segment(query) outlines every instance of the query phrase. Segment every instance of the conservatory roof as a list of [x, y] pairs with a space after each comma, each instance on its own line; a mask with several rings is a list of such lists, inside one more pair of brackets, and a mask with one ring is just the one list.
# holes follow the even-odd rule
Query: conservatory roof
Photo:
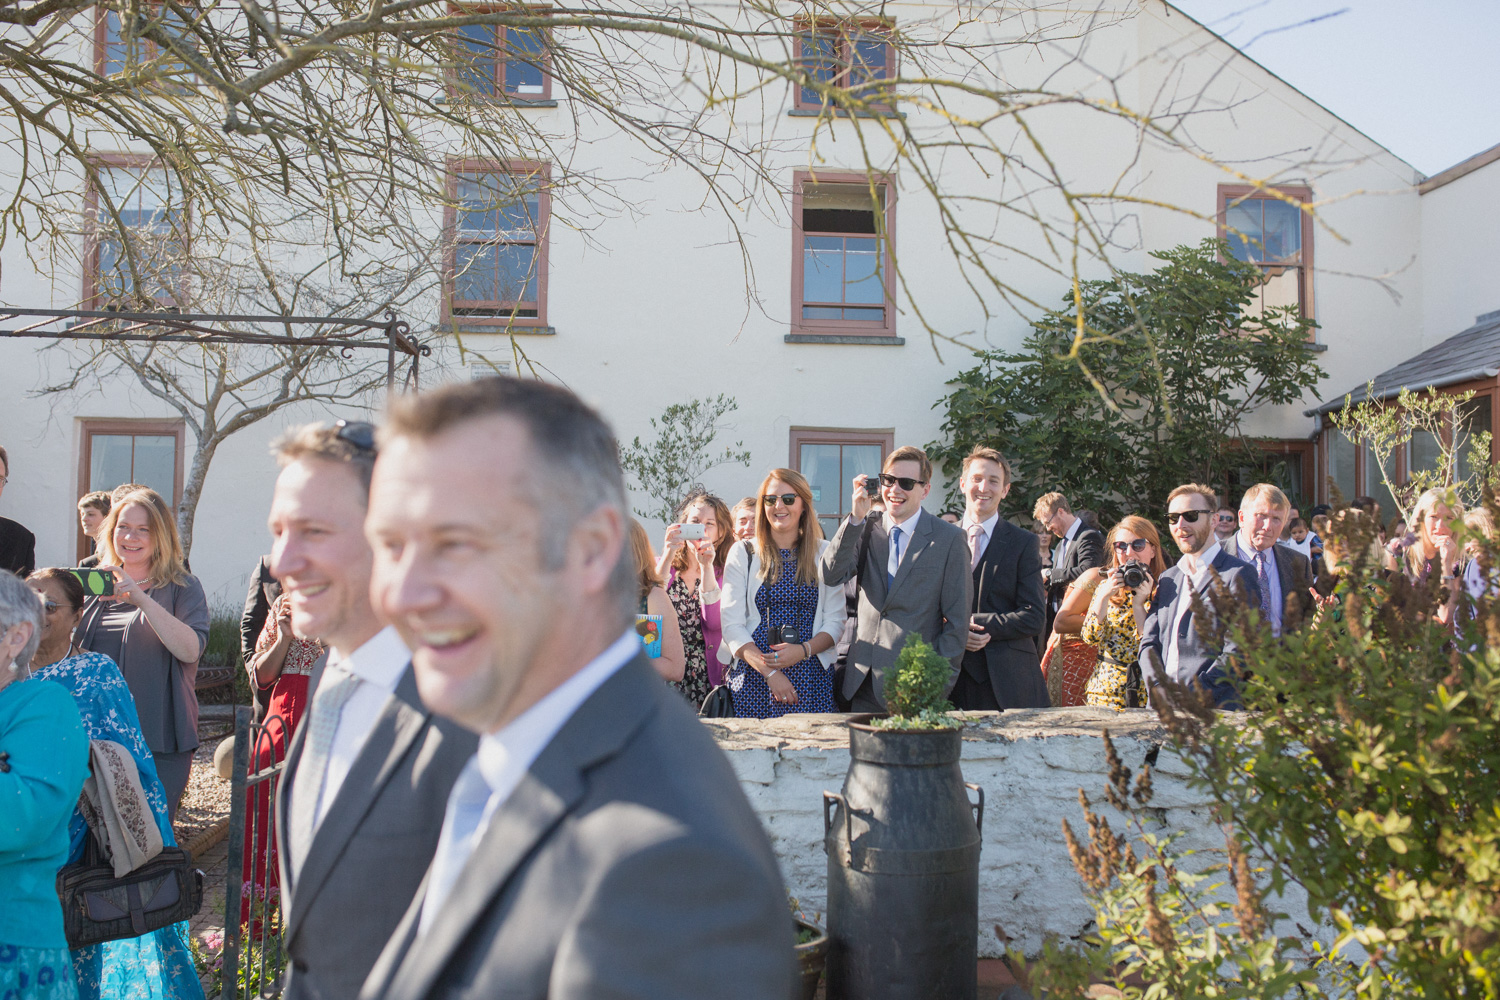
[[1371, 385], [1360, 385], [1344, 393], [1340, 393], [1306, 413], [1311, 416], [1342, 409], [1346, 395], [1357, 403], [1370, 398], [1379, 400], [1394, 397], [1404, 388], [1415, 390], [1438, 388], [1500, 375], [1500, 310], [1480, 315], [1473, 326], [1419, 353], [1374, 377]]

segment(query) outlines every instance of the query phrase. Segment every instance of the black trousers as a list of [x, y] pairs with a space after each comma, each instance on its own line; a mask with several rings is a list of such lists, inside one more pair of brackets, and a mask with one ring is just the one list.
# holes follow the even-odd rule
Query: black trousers
[[967, 669], [959, 670], [959, 675], [950, 696], [950, 700], [957, 709], [968, 711], [1003, 710], [997, 699], [992, 686], [987, 676], [983, 680], [972, 677]]
[[887, 710], [885, 706], [876, 696], [873, 690], [873, 673], [867, 673], [858, 688], [849, 699], [848, 712], [863, 714], [884, 714]]

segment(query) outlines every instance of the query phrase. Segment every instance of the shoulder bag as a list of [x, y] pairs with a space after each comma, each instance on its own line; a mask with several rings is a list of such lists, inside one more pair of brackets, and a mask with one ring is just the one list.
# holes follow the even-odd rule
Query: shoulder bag
[[122, 877], [115, 877], [112, 863], [103, 857], [92, 834], [87, 837], [83, 861], [60, 868], [55, 884], [63, 912], [65, 934], [69, 948], [74, 950], [93, 944], [139, 936], [192, 917], [202, 906], [204, 872], [193, 867], [193, 859], [179, 846], [164, 847], [159, 855]]

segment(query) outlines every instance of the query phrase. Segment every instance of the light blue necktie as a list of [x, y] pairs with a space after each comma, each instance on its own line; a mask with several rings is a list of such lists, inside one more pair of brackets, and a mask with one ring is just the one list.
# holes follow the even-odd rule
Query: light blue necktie
[[332, 683], [321, 683], [315, 693], [306, 724], [309, 728], [302, 757], [294, 776], [290, 799], [291, 841], [293, 872], [299, 874], [304, 863], [313, 837], [330, 755], [342, 708], [361, 682], [359, 677], [345, 673]]
[[[894, 527], [892, 531], [892, 543], [895, 554], [895, 559], [898, 569], [901, 558], [901, 547], [902, 529], [898, 527]], [[894, 574], [888, 570], [888, 589], [893, 584]]]
[[476, 754], [468, 763], [450, 793], [439, 844], [435, 853], [430, 881], [423, 902], [420, 925], [421, 932], [426, 933], [451, 891], [476, 846], [478, 830], [493, 791], [484, 776]]

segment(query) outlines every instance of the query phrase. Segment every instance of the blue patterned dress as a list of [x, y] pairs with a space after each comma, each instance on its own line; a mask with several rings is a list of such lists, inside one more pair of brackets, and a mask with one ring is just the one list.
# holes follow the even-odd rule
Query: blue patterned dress
[[[81, 1000], [203, 1000], [204, 994], [189, 950], [187, 921], [134, 937], [107, 942], [72, 951], [72, 960]], [[166, 794], [141, 730], [134, 699], [116, 663], [102, 653], [86, 652], [38, 669], [35, 676], [65, 686], [72, 694], [90, 740], [110, 740], [127, 748], [135, 761], [141, 782], [166, 846], [175, 846], [175, 837], [167, 812]], [[88, 830], [81, 813], [75, 808], [69, 829], [71, 841], [70, 864], [81, 859]]]
[[[814, 655], [782, 671], [798, 693], [797, 704], [783, 704], [772, 700], [766, 678], [743, 660], [735, 660], [728, 679], [736, 716], [743, 718], [772, 718], [792, 713], [835, 712], [831, 672], [824, 667], [818, 656]], [[781, 566], [776, 583], [769, 586], [762, 582], [755, 595], [755, 602], [761, 621], [751, 636], [763, 654], [771, 651], [767, 636], [771, 625], [794, 625], [800, 641], [810, 642], [813, 637], [818, 608], [819, 590], [817, 583], [802, 584], [796, 583], [797, 559], [793, 550], [780, 549]]]

